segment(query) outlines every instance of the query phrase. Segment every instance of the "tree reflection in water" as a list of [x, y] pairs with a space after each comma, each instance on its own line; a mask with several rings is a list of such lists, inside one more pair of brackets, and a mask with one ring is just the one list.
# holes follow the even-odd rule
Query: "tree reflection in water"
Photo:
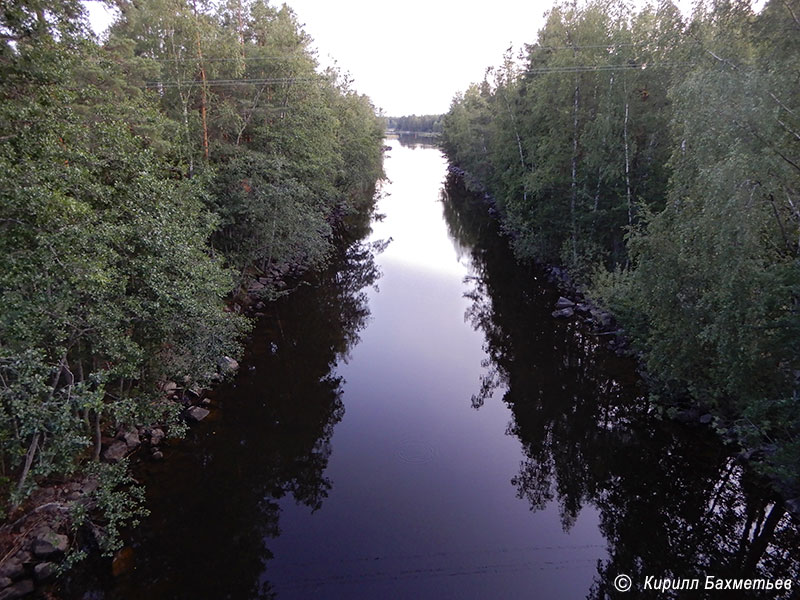
[[[342, 249], [327, 271], [312, 277], [287, 297], [275, 303], [257, 325], [237, 379], [220, 387], [213, 396], [220, 409], [189, 433], [188, 439], [167, 446], [165, 463], [143, 465], [137, 476], [146, 484], [151, 515], [131, 537], [136, 569], [116, 579], [110, 578], [108, 566], [89, 565], [62, 586], [63, 597], [139, 599], [274, 598], [269, 581], [270, 540], [280, 535], [280, 499], [288, 495], [313, 510], [320, 509], [333, 484], [324, 474], [330, 456], [333, 428], [343, 418], [342, 379], [331, 374], [332, 368], [355, 344], [370, 315], [364, 288], [374, 284], [380, 274], [373, 257], [382, 245], [340, 239]], [[366, 221], [350, 231], [365, 235], [370, 227]]]
[[[507, 430], [522, 442], [526, 456], [512, 482], [520, 499], [526, 500], [535, 511], [557, 500], [564, 529], [570, 530], [583, 506], [591, 503], [600, 511], [601, 527], [608, 543], [609, 559], [600, 562], [589, 599], [645, 597], [711, 597], [715, 592], [647, 592], [640, 589], [647, 575], [659, 578], [699, 578], [702, 589], [705, 576], [787, 578], [800, 585], [800, 537], [797, 523], [774, 495], [704, 428], [691, 428], [660, 418], [630, 360], [619, 358], [600, 343], [589, 327], [579, 322], [555, 322], [551, 315], [558, 294], [540, 269], [516, 265], [506, 239], [499, 236], [486, 202], [465, 191], [456, 175], [450, 174], [442, 195], [445, 220], [458, 247], [471, 248], [473, 271], [467, 320], [485, 335], [486, 371], [471, 402], [477, 409], [499, 388], [514, 417]], [[632, 592], [616, 592], [613, 578], [624, 573], [635, 583]], [[768, 597], [783, 597], [773, 591]]]
[[439, 147], [439, 138], [430, 136], [402, 133], [396, 136], [400, 144], [405, 147], [416, 148], [434, 148]]

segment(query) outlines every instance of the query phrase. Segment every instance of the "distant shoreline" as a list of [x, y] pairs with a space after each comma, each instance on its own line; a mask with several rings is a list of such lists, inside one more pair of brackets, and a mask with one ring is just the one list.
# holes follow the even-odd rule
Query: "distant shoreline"
[[385, 138], [390, 139], [396, 139], [401, 136], [409, 136], [429, 138], [439, 138], [441, 133], [435, 132], [421, 132], [398, 130], [387, 129], [385, 133]]

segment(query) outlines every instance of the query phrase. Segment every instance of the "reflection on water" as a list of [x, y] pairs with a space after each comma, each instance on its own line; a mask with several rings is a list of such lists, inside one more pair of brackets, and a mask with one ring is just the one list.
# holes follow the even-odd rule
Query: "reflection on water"
[[273, 557], [269, 542], [280, 535], [281, 499], [287, 498], [313, 512], [321, 508], [333, 485], [325, 472], [331, 453], [331, 439], [334, 427], [343, 418], [342, 378], [332, 373], [332, 367], [349, 353], [370, 316], [365, 288], [375, 283], [379, 273], [374, 260], [375, 245], [355, 242], [336, 259], [336, 268], [320, 274], [311, 282], [273, 305], [269, 315], [258, 324], [237, 380], [215, 391], [217, 408], [206, 421], [190, 431], [189, 438], [167, 447], [165, 463], [146, 466], [137, 475], [147, 485], [150, 515], [132, 536], [136, 569], [114, 580], [106, 567], [94, 565], [94, 571], [78, 573], [63, 592], [65, 598], [178, 599], [243, 599], [275, 597], [270, 583], [262, 578], [265, 567]]
[[[349, 244], [324, 272], [275, 305], [258, 326], [237, 379], [215, 392], [216, 415], [193, 428], [187, 441], [169, 446], [165, 463], [144, 467], [138, 476], [148, 485], [152, 514], [131, 537], [136, 569], [114, 580], [106, 563], [81, 573], [63, 590], [65, 598], [170, 600], [280, 598], [550, 599], [655, 597], [638, 591], [645, 576], [762, 575], [797, 579], [800, 537], [782, 505], [759, 491], [759, 486], [706, 431], [681, 428], [658, 418], [631, 364], [606, 351], [584, 326], [556, 321], [549, 315], [558, 294], [535, 269], [517, 267], [482, 204], [449, 179], [440, 199], [447, 164], [438, 149], [405, 146], [394, 140], [386, 171], [391, 182], [377, 209], [387, 217], [375, 223], [368, 242]], [[632, 576], [635, 589], [619, 594], [611, 583], [621, 572]]]
[[555, 505], [534, 515], [509, 485], [522, 455], [519, 440], [505, 434], [512, 414], [499, 402], [477, 413], [468, 404], [476, 381], [485, 373], [483, 337], [462, 318], [471, 301], [463, 295], [471, 261], [469, 249], [449, 239], [439, 196], [447, 165], [438, 149], [406, 147], [392, 140], [392, 159], [385, 165], [391, 183], [378, 208], [387, 217], [374, 225], [373, 239], [393, 239], [377, 260], [383, 273], [379, 292], [369, 290], [370, 321], [346, 364], [338, 364], [334, 372], [344, 379], [345, 418], [337, 425], [326, 475], [334, 487], [317, 514], [288, 501], [280, 503], [282, 535], [269, 543], [274, 556], [265, 573], [280, 598], [528, 598], [555, 599], [583, 596], [590, 587], [598, 559], [607, 556], [595, 511], [584, 510], [569, 533], [563, 531]]
[[[707, 430], [687, 429], [658, 418], [630, 364], [602, 348], [587, 327], [573, 323], [554, 323], [549, 314], [557, 296], [535, 269], [511, 268], [511, 254], [487, 220], [485, 203], [466, 192], [455, 177], [450, 177], [443, 195], [445, 215], [452, 236], [473, 249], [473, 277], [467, 318], [485, 336], [489, 370], [472, 399], [478, 408], [498, 385], [506, 389], [503, 398], [515, 417], [508, 431], [523, 443], [525, 457], [513, 482], [519, 497], [529, 502], [532, 510], [540, 510], [553, 500], [558, 502], [563, 527], [569, 530], [584, 505], [599, 508], [601, 530], [608, 541], [609, 558], [601, 562], [588, 598], [631, 598], [613, 587], [616, 575], [628, 574], [640, 592], [646, 576], [665, 578], [745, 577], [788, 578], [800, 583], [800, 537], [797, 525], [785, 511], [782, 502], [768, 493]], [[701, 591], [661, 593], [661, 597], [711, 597], [720, 592], [705, 592]], [[790, 597], [774, 592], [753, 592], [753, 597]]]
[[399, 134], [393, 134], [393, 138], [398, 140], [401, 146], [412, 148], [439, 148], [439, 137], [427, 135], [410, 133], [401, 133]]

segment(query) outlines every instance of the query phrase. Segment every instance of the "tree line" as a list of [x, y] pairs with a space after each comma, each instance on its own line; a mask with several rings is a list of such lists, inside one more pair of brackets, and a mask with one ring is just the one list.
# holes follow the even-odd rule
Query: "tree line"
[[441, 133], [443, 126], [444, 115], [407, 115], [400, 117], [385, 117], [387, 130], [388, 129], [406, 132], [423, 133]]
[[463, 169], [468, 184], [493, 196], [518, 258], [563, 266], [589, 294], [612, 310], [643, 361], [653, 398], [665, 406], [691, 406], [714, 415], [714, 426], [760, 459], [761, 469], [778, 481], [786, 494], [797, 494], [800, 447], [799, 355], [800, 229], [800, 97], [797, 92], [800, 57], [800, 14], [790, 1], [771, 0], [757, 13], [746, 0], [717, 0], [699, 3], [688, 18], [669, 0], [637, 11], [620, 1], [554, 5], [536, 39], [516, 57], [509, 49], [500, 65], [487, 70], [485, 79], [456, 96], [444, 120], [443, 145], [451, 161]]
[[[614, 579], [621, 571], [642, 582], [652, 573], [674, 573], [703, 580], [708, 572], [721, 576], [776, 579], [800, 572], [800, 559], [793, 550], [800, 541], [800, 529], [787, 513], [787, 507], [731, 450], [700, 428], [676, 428], [671, 421], [653, 418], [658, 410], [642, 391], [638, 378], [630, 376], [631, 362], [619, 359], [581, 326], [569, 327], [546, 323], [558, 294], [551, 286], [543, 286], [536, 280], [547, 277], [540, 265], [508, 265], [514, 258], [505, 239], [497, 235], [494, 223], [487, 227], [484, 195], [466, 192], [461, 178], [451, 172], [445, 183], [443, 210], [450, 234], [471, 249], [473, 275], [465, 319], [484, 335], [488, 361], [472, 403], [477, 408], [497, 392], [514, 416], [508, 431], [519, 438], [525, 457], [511, 481], [519, 497], [535, 512], [557, 503], [564, 531], [573, 528], [587, 503], [598, 509], [600, 527], [608, 540], [608, 556], [599, 562], [588, 599], [608, 598]], [[648, 523], [644, 536], [641, 523]]]
[[[0, 8], [0, 384], [0, 516], [17, 505], [41, 482], [67, 476], [98, 461], [105, 440], [129, 428], [158, 423], [180, 433], [179, 404], [165, 401], [163, 387], [171, 381], [186, 389], [218, 379], [223, 357], [237, 357], [250, 321], [224, 302], [257, 289], [266, 300], [279, 294], [285, 273], [323, 266], [352, 218], [371, 210], [375, 181], [382, 176], [382, 124], [368, 98], [353, 91], [334, 69], [319, 73], [310, 42], [290, 8], [273, 8], [266, 0], [117, 0], [118, 17], [101, 45], [91, 32], [79, 0], [10, 0]], [[105, 504], [125, 508], [127, 499], [120, 497]], [[119, 469], [110, 481], [124, 481]]]

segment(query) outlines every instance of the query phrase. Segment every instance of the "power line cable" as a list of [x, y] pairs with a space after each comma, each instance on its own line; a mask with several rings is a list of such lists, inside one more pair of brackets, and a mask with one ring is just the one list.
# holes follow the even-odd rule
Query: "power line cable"
[[530, 75], [556, 73], [566, 73], [625, 70], [644, 70], [652, 68], [669, 68], [681, 66], [694, 66], [695, 63], [676, 62], [671, 63], [631, 63], [619, 65], [569, 65], [554, 67], [546, 67], [527, 69], [519, 73], [523, 75]]
[[[290, 60], [302, 56], [300, 53], [294, 56], [288, 56], [284, 55], [278, 56], [252, 57], [229, 57], [203, 58], [201, 62], [225, 62], [242, 61], [247, 62], [251, 61], [272, 60]], [[197, 57], [177, 58], [157, 58], [141, 57], [135, 57], [137, 58], [141, 58], [155, 62], [198, 62], [201, 60]]]
[[213, 86], [248, 85], [262, 85], [286, 83], [307, 82], [319, 82], [324, 80], [319, 78], [305, 77], [280, 77], [278, 78], [259, 78], [247, 79], [243, 78], [231, 79], [223, 79], [207, 80], [205, 83], [200, 80], [178, 80], [156, 81], [147, 81], [143, 84], [145, 88], [163, 88], [200, 85]]
[[587, 49], [610, 48], [636, 47], [648, 45], [641, 41], [640, 43], [601, 44], [593, 45], [555, 46], [540, 46], [536, 44], [525, 44], [530, 50], [576, 50]]

